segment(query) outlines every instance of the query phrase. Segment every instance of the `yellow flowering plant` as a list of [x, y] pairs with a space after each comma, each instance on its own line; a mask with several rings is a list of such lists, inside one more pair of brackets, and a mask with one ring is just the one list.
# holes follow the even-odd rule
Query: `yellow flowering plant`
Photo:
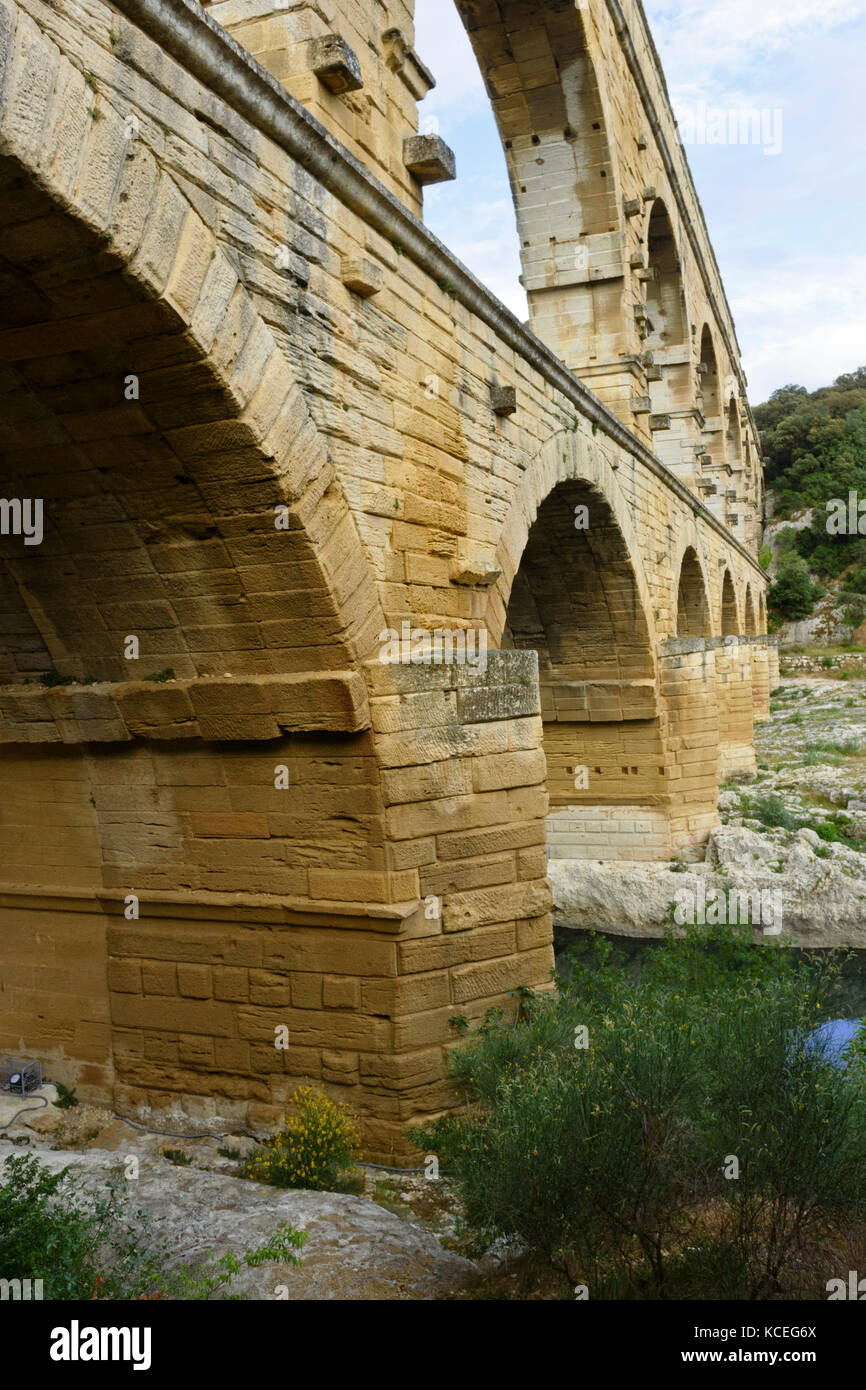
[[361, 1139], [358, 1121], [347, 1106], [334, 1101], [313, 1087], [301, 1087], [292, 1096], [289, 1103], [293, 1110], [275, 1134], [256, 1149], [245, 1161], [242, 1168], [244, 1176], [280, 1187], [334, 1191], [358, 1188], [356, 1165], [360, 1155]]

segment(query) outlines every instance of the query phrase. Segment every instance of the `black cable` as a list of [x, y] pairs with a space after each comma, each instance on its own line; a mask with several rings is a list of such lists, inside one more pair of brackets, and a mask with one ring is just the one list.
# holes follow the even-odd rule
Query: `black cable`
[[47, 1106], [48, 1102], [47, 1097], [33, 1097], [41, 1103], [34, 1107], [24, 1107], [15, 1114], [11, 1120], [3, 1121], [0, 1127], [4, 1129], [8, 1126], [13, 1125], [21, 1115]]

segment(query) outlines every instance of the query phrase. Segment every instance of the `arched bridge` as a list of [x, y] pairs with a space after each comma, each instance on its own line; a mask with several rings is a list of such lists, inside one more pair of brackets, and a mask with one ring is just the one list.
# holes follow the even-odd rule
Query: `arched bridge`
[[455, 1014], [476, 1020], [520, 986], [547, 987], [553, 958], [548, 858], [664, 858], [704, 840], [715, 822], [719, 779], [754, 769], [753, 719], [767, 716], [774, 661], [757, 550], [763, 496], [758, 446], [729, 309], [642, 10], [635, 0], [459, 0], [507, 153], [531, 320], [523, 326], [422, 225], [423, 185], [455, 172], [442, 137], [418, 132], [418, 108], [433, 79], [415, 48], [410, 0], [223, 0], [0, 0], [0, 593], [0, 778], [0, 1048], [37, 1057], [84, 1097], [261, 1125], [273, 1122], [298, 1083], [314, 1080], [361, 1112], [371, 1155], [404, 1152], [404, 1125], [452, 1103], [445, 1070]]

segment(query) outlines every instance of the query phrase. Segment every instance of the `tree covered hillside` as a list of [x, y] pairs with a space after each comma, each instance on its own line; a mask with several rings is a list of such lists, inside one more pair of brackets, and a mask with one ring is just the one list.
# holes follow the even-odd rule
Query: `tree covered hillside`
[[[790, 384], [774, 392], [768, 401], [754, 411], [761, 435], [774, 522], [814, 509], [809, 527], [783, 531], [777, 541], [776, 581], [769, 595], [771, 611], [782, 621], [806, 618], [824, 591], [813, 582], [811, 575], [827, 580], [842, 580], [841, 601], [849, 603], [852, 624], [864, 607], [866, 592], [866, 366], [838, 378], [833, 385], [809, 393], [805, 387]], [[835, 512], [826, 505], [836, 500], [844, 501], [847, 512], [851, 492], [864, 500], [863, 514], [852, 533], [835, 534], [827, 524]], [[771, 554], [765, 551], [764, 562], [769, 565]]]

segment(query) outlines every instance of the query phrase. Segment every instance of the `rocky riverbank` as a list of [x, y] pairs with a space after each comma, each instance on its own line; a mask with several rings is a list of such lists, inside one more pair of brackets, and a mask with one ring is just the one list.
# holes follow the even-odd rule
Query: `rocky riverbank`
[[[551, 861], [557, 926], [571, 928], [593, 927], [628, 936], [660, 936], [674, 919], [681, 922], [691, 897], [698, 919], [729, 921], [742, 903], [766, 905], [766, 918], [756, 922], [761, 931], [777, 925], [803, 946], [847, 946], [866, 949], [866, 684], [814, 679], [784, 682], [772, 699], [772, 719], [757, 728], [758, 775], [752, 782], [725, 787], [720, 796], [720, 823], [697, 864], [691, 854], [669, 864]], [[772, 921], [774, 903], [781, 903], [779, 922]]]

